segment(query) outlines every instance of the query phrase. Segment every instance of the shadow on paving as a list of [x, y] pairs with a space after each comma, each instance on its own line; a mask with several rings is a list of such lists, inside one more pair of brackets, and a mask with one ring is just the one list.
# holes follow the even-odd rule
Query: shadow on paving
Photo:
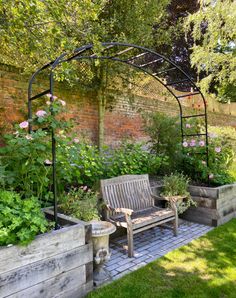
[[163, 257], [132, 273], [127, 275], [96, 291], [89, 294], [88, 297], [100, 297], [104, 298], [108, 297], [121, 298], [132, 297], [153, 298], [157, 297], [166, 298], [181, 298], [185, 297], [196, 298], [227, 298], [236, 298], [236, 218], [228, 223], [211, 231], [206, 235], [192, 242], [185, 246], [175, 250]]

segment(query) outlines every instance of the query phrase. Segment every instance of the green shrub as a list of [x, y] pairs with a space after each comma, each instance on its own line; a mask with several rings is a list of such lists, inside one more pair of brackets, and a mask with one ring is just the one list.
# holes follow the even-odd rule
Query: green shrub
[[65, 185], [87, 185], [91, 188], [103, 175], [103, 157], [101, 156], [97, 146], [91, 144], [83, 139], [79, 140], [76, 138], [65, 137], [65, 138], [61, 140], [57, 147], [58, 155], [58, 165], [57, 169], [58, 175], [58, 184], [62, 186], [63, 190]]
[[66, 214], [75, 217], [81, 220], [88, 221], [95, 219], [99, 219], [98, 209], [97, 202], [97, 198], [98, 194], [97, 193], [92, 191], [87, 186], [83, 186], [77, 189], [73, 188], [66, 194], [61, 198], [62, 204], [61, 202], [60, 209]]
[[35, 198], [21, 199], [20, 195], [14, 192], [0, 190], [0, 245], [18, 244], [25, 245], [29, 243], [34, 239], [36, 235], [46, 232], [48, 227], [48, 223], [45, 218], [40, 208], [40, 204], [38, 202]]
[[142, 174], [146, 173], [153, 174], [157, 174], [159, 171], [161, 165], [166, 158], [157, 156], [157, 155], [144, 150], [142, 149], [143, 144], [137, 143], [125, 142], [118, 148], [112, 150], [108, 150], [103, 153], [104, 174], [102, 178], [106, 178], [115, 177], [120, 175], [131, 174]]
[[[181, 133], [179, 119], [178, 117], [172, 117], [162, 113], [156, 112], [157, 113], [148, 114], [144, 115], [144, 130], [150, 138], [149, 142], [151, 151], [153, 153], [160, 157], [164, 157], [162, 166], [163, 170], [168, 172], [170, 168], [172, 172], [173, 168], [177, 169], [178, 165], [179, 165], [181, 148], [180, 144], [181, 142]], [[166, 164], [166, 157], [168, 157], [169, 165]]]

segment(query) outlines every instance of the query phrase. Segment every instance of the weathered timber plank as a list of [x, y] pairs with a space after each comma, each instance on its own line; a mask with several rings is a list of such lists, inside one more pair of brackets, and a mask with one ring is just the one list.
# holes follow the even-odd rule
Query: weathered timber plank
[[219, 215], [217, 211], [218, 210], [206, 208], [200, 207], [194, 208], [196, 207], [190, 207], [189, 209], [185, 211], [183, 215], [181, 217], [187, 220], [189, 220], [195, 222], [202, 223], [208, 225], [212, 225], [212, 220], [218, 220], [219, 216]]
[[193, 196], [200, 197], [213, 198], [217, 199], [219, 194], [219, 190], [218, 187], [213, 188], [211, 187], [196, 186], [190, 185], [188, 189], [191, 195]]
[[69, 289], [62, 292], [55, 296], [55, 298], [80, 298], [85, 297], [85, 295], [89, 293], [89, 292], [93, 290], [93, 281], [91, 281], [83, 285], [73, 289]]
[[212, 219], [209, 217], [203, 217], [201, 214], [197, 213], [185, 212], [185, 213], [181, 215], [181, 219], [182, 218], [189, 221], [203, 224], [207, 225], [212, 226]]
[[53, 256], [62, 252], [68, 251], [72, 249], [85, 244], [85, 231], [84, 226], [80, 225], [75, 225], [73, 226], [65, 227], [59, 230], [54, 230], [48, 233], [41, 235], [37, 236], [35, 240], [32, 243], [25, 247], [16, 246], [0, 248], [0, 274], [7, 271], [12, 270], [43, 259]]
[[88, 244], [83, 246], [82, 246], [58, 255], [33, 263], [20, 268], [16, 269], [0, 274], [0, 292], [3, 297], [19, 291], [42, 282], [48, 279], [85, 264], [91, 262], [93, 258], [92, 251], [92, 244]]
[[[79, 293], [79, 289], [82, 285], [86, 283], [85, 264], [79, 267], [63, 273], [31, 287], [25, 289], [21, 291], [8, 296], [10, 298], [44, 298], [65, 297], [79, 297], [75, 294]], [[67, 291], [74, 292], [74, 296], [61, 296], [61, 293], [65, 293]]]
[[234, 211], [226, 215], [219, 218], [217, 222], [217, 226], [220, 225], [224, 224], [225, 223], [234, 218], [236, 218], [236, 212]]
[[193, 202], [194, 200], [197, 204], [197, 207], [202, 207], [211, 209], [215, 209], [216, 207], [216, 200], [211, 198], [200, 197], [192, 196]]
[[93, 261], [90, 262], [85, 265], [86, 267], [86, 283], [87, 283], [93, 280]]

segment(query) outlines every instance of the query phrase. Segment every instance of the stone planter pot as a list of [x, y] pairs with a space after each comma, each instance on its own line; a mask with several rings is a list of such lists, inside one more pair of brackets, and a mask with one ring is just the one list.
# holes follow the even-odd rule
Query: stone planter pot
[[[35, 240], [27, 246], [12, 246], [0, 248], [0, 297], [19, 298], [41, 298], [39, 297], [47, 298], [60, 297], [67, 298], [76, 298], [83, 297], [87, 293], [93, 289], [93, 260], [91, 236], [91, 225], [81, 221], [59, 214], [58, 215], [59, 224], [65, 227], [56, 230], [37, 236]], [[48, 209], [44, 211], [48, 219], [53, 219], [53, 211]]]
[[94, 258], [94, 286], [98, 286], [110, 280], [111, 278], [107, 270], [103, 267], [104, 263], [110, 259], [109, 244], [109, 235], [115, 232], [116, 231], [116, 227], [112, 224], [108, 222], [104, 221], [91, 221], [92, 229], [93, 254]]
[[218, 226], [227, 222], [232, 218], [236, 217], [236, 183], [217, 187], [189, 186], [189, 190], [193, 200], [197, 203], [197, 207], [191, 207], [181, 216], [185, 219], [204, 224], [212, 226]]

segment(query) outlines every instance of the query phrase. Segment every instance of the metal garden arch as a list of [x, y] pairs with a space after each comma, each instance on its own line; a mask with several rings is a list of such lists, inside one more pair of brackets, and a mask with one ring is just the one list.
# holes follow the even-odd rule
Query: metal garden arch
[[[101, 54], [97, 55], [93, 50], [94, 48], [93, 44], [85, 45], [75, 50], [72, 54], [64, 53], [54, 60], [45, 65], [36, 71], [32, 76], [29, 82], [28, 91], [28, 119], [32, 120], [32, 102], [37, 99], [47, 94], [51, 94], [50, 101], [53, 102], [54, 86], [54, 71], [58, 65], [64, 62], [68, 62], [73, 60], [92, 59], [108, 59], [114, 61], [120, 62], [140, 70], [145, 73], [151, 76], [166, 88], [170, 94], [174, 97], [178, 104], [180, 113], [181, 133], [183, 143], [186, 137], [201, 137], [205, 139], [204, 144], [207, 167], [209, 162], [208, 153], [208, 141], [207, 118], [207, 107], [205, 98], [198, 87], [193, 81], [190, 76], [173, 62], [167, 58], [147, 48], [132, 44], [116, 42], [105, 42], [101, 44]], [[54, 200], [54, 210], [55, 228], [58, 229], [57, 216], [57, 201], [56, 178], [56, 148], [55, 131], [52, 129], [51, 133], [52, 137], [52, 162], [53, 172], [52, 176]], [[185, 98], [189, 98], [197, 95], [201, 102], [204, 111], [190, 115], [183, 114], [183, 105], [181, 101]], [[49, 88], [38, 94], [33, 95], [33, 84], [37, 76], [45, 69], [50, 69], [49, 82]], [[204, 120], [205, 131], [202, 133], [190, 134], [186, 134], [184, 130], [184, 120], [189, 118], [200, 118]], [[170, 81], [166, 79], [171, 72], [178, 79]], [[32, 125], [30, 120], [29, 123], [29, 133], [32, 133]], [[184, 88], [184, 93], [180, 94], [178, 87]]]

